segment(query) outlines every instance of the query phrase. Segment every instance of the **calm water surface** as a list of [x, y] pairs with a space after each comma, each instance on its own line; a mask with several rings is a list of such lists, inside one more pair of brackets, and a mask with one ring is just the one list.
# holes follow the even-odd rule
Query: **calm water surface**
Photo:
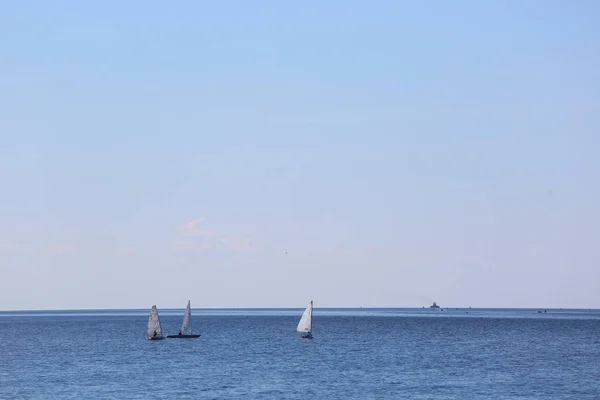
[[[5, 399], [197, 399], [481, 399], [600, 399], [600, 310], [550, 310], [544, 315], [534, 310], [447, 310], [367, 309], [355, 310], [314, 309], [314, 341], [301, 340], [294, 330], [303, 310], [236, 310], [192, 310], [194, 327], [203, 336], [198, 340], [144, 341], [148, 310], [66, 311], [40, 312], [0, 312], [0, 398]], [[159, 310], [165, 334], [175, 334], [180, 326], [183, 310]]]

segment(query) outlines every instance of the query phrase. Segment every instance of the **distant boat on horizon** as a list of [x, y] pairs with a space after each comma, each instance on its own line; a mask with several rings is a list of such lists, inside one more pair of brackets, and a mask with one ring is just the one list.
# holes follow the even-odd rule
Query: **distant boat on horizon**
[[312, 332], [312, 320], [313, 302], [312, 299], [302, 315], [302, 316], [295, 331], [302, 333], [301, 337], [305, 339], [313, 339]]
[[441, 308], [435, 303], [437, 302], [433, 302], [433, 304], [429, 307], [432, 309], [437, 309]]
[[192, 334], [191, 311], [191, 307], [189, 299], [187, 305], [185, 312], [181, 328], [177, 335], [168, 335], [167, 338], [197, 338], [201, 336], [200, 334]]
[[156, 305], [153, 305], [151, 309], [148, 321], [147, 330], [147, 340], [162, 340], [166, 338], [162, 334], [162, 329], [157, 309]]

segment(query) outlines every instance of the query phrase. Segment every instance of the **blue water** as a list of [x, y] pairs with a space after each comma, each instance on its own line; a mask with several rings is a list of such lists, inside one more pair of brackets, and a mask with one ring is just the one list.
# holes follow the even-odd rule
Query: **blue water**
[[[0, 399], [197, 399], [546, 399], [600, 399], [600, 310], [549, 310], [541, 315], [535, 310], [451, 310], [439, 311], [415, 309], [314, 309], [314, 341], [303, 340], [293, 331], [303, 310], [263, 310], [232, 309], [228, 310], [193, 310], [194, 327], [203, 336], [197, 340], [144, 341], [148, 310], [52, 311], [0, 312]], [[159, 310], [165, 334], [178, 332], [183, 310]]]

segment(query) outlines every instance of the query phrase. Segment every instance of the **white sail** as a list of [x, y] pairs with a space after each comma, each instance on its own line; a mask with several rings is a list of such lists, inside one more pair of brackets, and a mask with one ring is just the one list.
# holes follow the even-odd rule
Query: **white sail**
[[181, 329], [181, 333], [184, 335], [188, 335], [192, 334], [192, 330], [191, 315], [190, 301], [188, 299], [188, 301]]
[[147, 331], [147, 337], [151, 338], [154, 336], [154, 332], [156, 332], [156, 336], [161, 337], [162, 335], [162, 330], [158, 313], [156, 306], [157, 305], [153, 305], [149, 317]]
[[310, 303], [304, 312], [298, 324], [296, 331], [299, 332], [311, 332], [312, 330], [312, 318], [313, 302], [312, 299]]

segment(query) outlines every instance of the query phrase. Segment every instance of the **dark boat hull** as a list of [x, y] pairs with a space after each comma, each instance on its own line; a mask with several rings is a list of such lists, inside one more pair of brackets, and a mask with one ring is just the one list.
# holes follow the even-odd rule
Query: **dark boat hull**
[[156, 337], [150, 337], [146, 339], [148, 340], [163, 340], [166, 338], [163, 336], [154, 336]]
[[199, 334], [192, 334], [188, 335], [168, 335], [167, 338], [181, 338], [185, 339], [198, 338], [202, 335]]

